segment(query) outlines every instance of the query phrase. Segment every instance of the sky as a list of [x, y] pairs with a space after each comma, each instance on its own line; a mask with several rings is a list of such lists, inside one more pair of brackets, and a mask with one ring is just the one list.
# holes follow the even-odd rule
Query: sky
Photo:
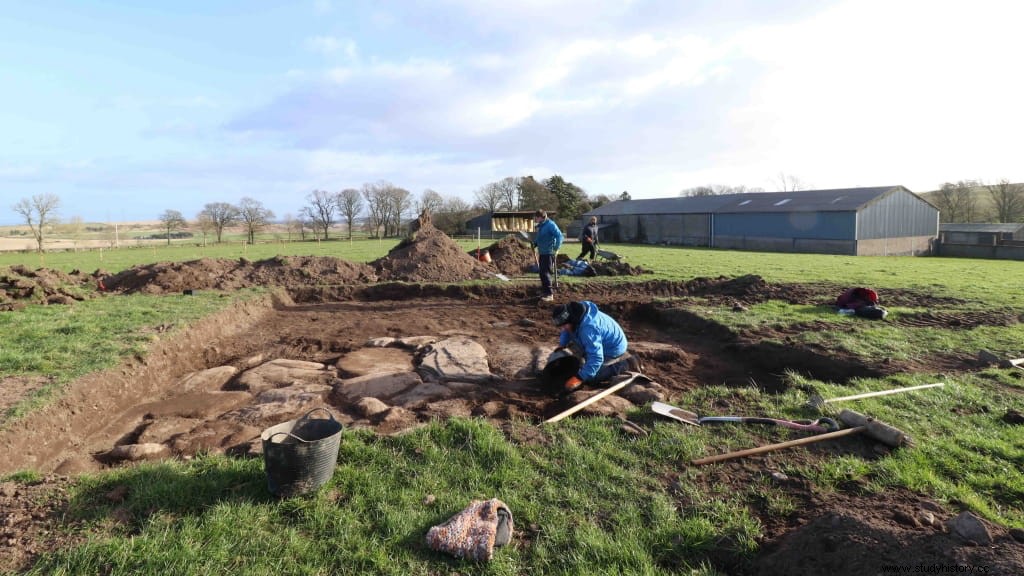
[[921, 193], [958, 180], [1024, 181], [1020, 136], [1024, 131], [1024, 51], [1018, 39], [1024, 4], [1010, 0], [435, 0], [431, 2], [338, 0], [66, 1], [2, 2], [0, 25], [0, 224], [20, 223], [11, 207], [21, 199], [48, 192], [60, 197], [59, 217], [94, 222], [153, 220], [170, 208], [192, 219], [206, 203], [258, 199], [279, 218], [298, 214], [312, 190], [338, 191], [384, 180], [418, 195], [427, 189], [472, 202], [475, 190], [507, 176], [562, 177], [594, 196], [671, 197], [688, 188], [714, 184], [780, 190], [782, 174], [814, 189], [899, 185]]

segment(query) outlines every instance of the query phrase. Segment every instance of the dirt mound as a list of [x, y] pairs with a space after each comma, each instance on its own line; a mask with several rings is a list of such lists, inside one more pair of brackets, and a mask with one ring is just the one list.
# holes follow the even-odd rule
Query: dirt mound
[[937, 521], [928, 526], [925, 520], [941, 514], [918, 510], [874, 506], [866, 499], [859, 499], [857, 508], [826, 514], [787, 534], [760, 554], [750, 574], [824, 573], [835, 574], [878, 574], [888, 572], [940, 572], [940, 566], [952, 573], [976, 573], [999, 574], [1019, 574], [1024, 562], [1024, 551], [1003, 528], [984, 522], [994, 541], [989, 545], [967, 540]]
[[596, 260], [589, 263], [598, 276], [634, 276], [651, 273], [652, 272], [639, 266], [634, 266], [622, 261], [600, 261]]
[[94, 293], [91, 289], [101, 273], [85, 274], [76, 270], [69, 274], [62, 271], [42, 268], [33, 271], [19, 264], [0, 271], [0, 311], [8, 311], [23, 308], [27, 303], [42, 304], [68, 304], [91, 297]]
[[102, 279], [104, 290], [117, 292], [139, 292], [155, 294], [207, 289], [228, 290], [264, 285], [290, 286], [331, 285], [372, 282], [376, 280], [376, 275], [369, 266], [331, 257], [278, 257], [255, 262], [244, 259], [235, 260], [205, 258], [186, 262], [156, 263], [133, 267], [119, 273]]
[[536, 263], [534, 252], [530, 246], [510, 235], [486, 248], [492, 259], [492, 263], [500, 273], [508, 275], [518, 275], [528, 271], [528, 268]]
[[461, 247], [442, 232], [433, 226], [429, 213], [423, 213], [413, 225], [412, 235], [390, 251], [388, 255], [371, 263], [382, 280], [418, 282], [458, 282], [468, 280], [493, 278], [493, 274], [487, 265], [475, 259], [463, 251]]

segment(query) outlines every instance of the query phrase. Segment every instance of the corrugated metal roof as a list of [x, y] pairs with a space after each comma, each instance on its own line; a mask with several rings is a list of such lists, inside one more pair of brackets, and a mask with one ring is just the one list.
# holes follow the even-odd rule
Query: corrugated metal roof
[[974, 232], [997, 233], [1015, 233], [1024, 227], [1024, 223], [940, 223], [940, 232]]
[[842, 211], [855, 211], [881, 196], [898, 189], [907, 190], [899, 185], [877, 187], [762, 193], [751, 193], [710, 196], [631, 200], [611, 202], [585, 214], [598, 216], [652, 214], [719, 213]]

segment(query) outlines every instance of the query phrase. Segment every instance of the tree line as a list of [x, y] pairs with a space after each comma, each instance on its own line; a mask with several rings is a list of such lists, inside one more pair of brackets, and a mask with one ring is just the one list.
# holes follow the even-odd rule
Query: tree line
[[[328, 239], [335, 225], [345, 224], [348, 238], [352, 238], [354, 230], [361, 229], [370, 237], [382, 238], [401, 236], [406, 221], [425, 211], [431, 213], [434, 226], [451, 235], [465, 234], [467, 221], [479, 214], [508, 211], [545, 209], [564, 225], [590, 210], [614, 199], [606, 195], [591, 197], [580, 187], [558, 175], [539, 181], [530, 176], [505, 178], [485, 185], [473, 192], [474, 204], [458, 197], [447, 197], [431, 189], [424, 190], [418, 197], [407, 190], [384, 180], [334, 192], [316, 188], [305, 196], [305, 202], [296, 213], [285, 214], [280, 221], [290, 237]], [[209, 237], [220, 243], [225, 230], [237, 226], [243, 227], [249, 242], [274, 222], [275, 214], [260, 201], [250, 197], [243, 197], [238, 203], [214, 202], [205, 204], [191, 223], [179, 210], [167, 209], [157, 216], [169, 245], [176, 232], [192, 226], [203, 235], [204, 243]], [[39, 251], [43, 251], [45, 233], [59, 222], [60, 196], [47, 193], [22, 199], [12, 207], [31, 229]], [[615, 199], [630, 199], [628, 192], [624, 192]]]

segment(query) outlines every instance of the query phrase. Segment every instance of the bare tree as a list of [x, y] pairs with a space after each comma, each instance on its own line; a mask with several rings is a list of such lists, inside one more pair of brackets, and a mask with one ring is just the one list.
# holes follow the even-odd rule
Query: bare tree
[[687, 197], [700, 196], [710, 196], [730, 194], [738, 194], [756, 192], [764, 192], [763, 188], [749, 188], [743, 185], [737, 186], [712, 184], [714, 185], [699, 186], [682, 190], [679, 195]]
[[1004, 179], [997, 184], [985, 186], [992, 200], [993, 215], [996, 222], [1004, 223], [1017, 222], [1024, 219], [1024, 184], [1011, 184], [1008, 180]]
[[779, 187], [779, 192], [788, 192], [808, 189], [808, 186], [797, 176], [780, 172], [775, 182]]
[[977, 211], [977, 200], [973, 190], [979, 186], [977, 181], [967, 180], [961, 180], [954, 184], [948, 182], [943, 184], [933, 199], [934, 202], [940, 210], [940, 218], [942, 222], [964, 223], [973, 221]]
[[473, 208], [468, 202], [455, 196], [454, 198], [446, 199], [433, 218], [434, 225], [440, 230], [450, 235], [464, 234], [466, 221], [472, 216]]
[[203, 245], [206, 246], [207, 242], [207, 238], [209, 234], [213, 233], [216, 227], [211, 215], [205, 211], [201, 211], [196, 218], [196, 225], [202, 234], [203, 238]]
[[501, 191], [494, 183], [490, 183], [477, 190], [474, 194], [476, 202], [479, 206], [491, 213], [496, 211], [503, 206], [504, 199]]
[[239, 220], [239, 211], [237, 207], [228, 203], [220, 202], [206, 204], [200, 214], [200, 221], [203, 221], [202, 217], [205, 216], [215, 233], [219, 244], [222, 240], [223, 229], [235, 223]]
[[501, 196], [503, 203], [503, 207], [507, 210], [512, 210], [519, 205], [521, 186], [521, 178], [511, 176], [502, 179], [494, 184]]
[[172, 233], [185, 227], [187, 223], [180, 211], [167, 209], [157, 218], [161, 222], [165, 232], [167, 243], [170, 246]]
[[366, 202], [368, 216], [367, 223], [369, 233], [377, 237], [381, 237], [381, 231], [386, 222], [388, 201], [386, 188], [388, 184], [382, 181], [374, 184], [367, 183], [362, 186], [361, 193]]
[[431, 189], [425, 189], [421, 194], [417, 206], [416, 213], [422, 213], [425, 211], [431, 214], [437, 214], [441, 209], [444, 204], [444, 199], [441, 194]]
[[407, 215], [413, 210], [413, 199], [412, 194], [407, 190], [387, 183], [386, 190], [386, 200], [385, 236], [389, 235], [400, 236], [403, 219]]
[[58, 222], [57, 214], [60, 204], [60, 198], [54, 194], [46, 193], [22, 199], [11, 208], [22, 216], [32, 232], [37, 243], [37, 252], [44, 252], [44, 238], [47, 227], [54, 225]]
[[355, 219], [363, 213], [364, 205], [363, 197], [357, 189], [347, 188], [338, 193], [336, 200], [336, 204], [341, 215], [345, 218], [348, 229], [348, 239], [351, 241]]
[[328, 239], [329, 228], [333, 225], [336, 206], [336, 195], [330, 193], [322, 190], [315, 190], [306, 197], [309, 205], [303, 208], [302, 212], [308, 219], [314, 227], [322, 230], [322, 236], [324, 240]]
[[238, 205], [239, 217], [243, 223], [247, 233], [248, 241], [251, 245], [255, 240], [255, 234], [270, 224], [274, 217], [274, 213], [268, 209], [259, 201], [249, 197], [243, 197]]

